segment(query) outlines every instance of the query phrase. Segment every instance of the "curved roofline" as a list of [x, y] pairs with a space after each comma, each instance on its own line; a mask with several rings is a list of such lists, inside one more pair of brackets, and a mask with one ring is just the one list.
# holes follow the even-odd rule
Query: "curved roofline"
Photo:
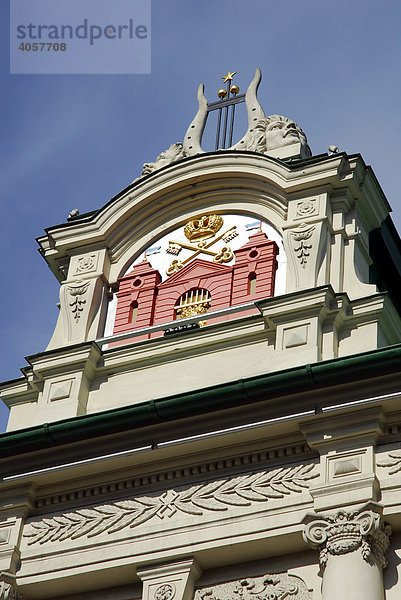
[[[317, 155], [303, 159], [299, 159], [290, 161], [285, 161], [259, 152], [242, 150], [221, 150], [217, 151], [206, 152], [195, 156], [185, 157], [161, 168], [147, 175], [139, 177], [126, 187], [121, 190], [114, 196], [98, 209], [81, 214], [69, 219], [64, 222], [44, 228], [44, 232], [48, 233], [56, 229], [73, 226], [79, 223], [84, 223], [92, 221], [92, 219], [108, 208], [112, 204], [128, 192], [132, 191], [141, 184], [157, 177], [161, 174], [176, 166], [192, 161], [196, 161], [202, 158], [206, 157], [234, 155], [245, 155], [259, 157], [263, 157], [279, 165], [286, 167], [289, 171], [293, 171], [301, 167], [319, 163], [326, 160], [335, 159], [341, 156], [345, 159], [356, 158], [360, 158], [365, 166], [362, 156], [358, 154], [349, 155], [345, 152], [341, 152], [331, 155], [327, 153]], [[35, 240], [39, 242], [42, 236], [38, 236]]]

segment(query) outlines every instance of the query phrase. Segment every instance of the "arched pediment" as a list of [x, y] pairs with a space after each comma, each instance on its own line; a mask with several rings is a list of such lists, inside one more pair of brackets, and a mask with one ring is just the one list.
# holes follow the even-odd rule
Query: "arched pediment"
[[[52, 228], [47, 237], [38, 240], [44, 250], [44, 254], [54, 272], [58, 270], [60, 261], [74, 253], [75, 249], [94, 246], [107, 247], [110, 264], [110, 281], [116, 280], [133, 258], [142, 252], [155, 239], [177, 227], [177, 223], [182, 223], [200, 213], [214, 211], [221, 214], [239, 212], [268, 222], [282, 234], [287, 218], [289, 196], [302, 189], [301, 180], [305, 183], [305, 171], [312, 167], [286, 165], [281, 161], [254, 152], [222, 151], [204, 154], [179, 161], [133, 183], [92, 215]], [[327, 169], [320, 165], [320, 169], [327, 177]], [[315, 177], [316, 166], [312, 170]]]

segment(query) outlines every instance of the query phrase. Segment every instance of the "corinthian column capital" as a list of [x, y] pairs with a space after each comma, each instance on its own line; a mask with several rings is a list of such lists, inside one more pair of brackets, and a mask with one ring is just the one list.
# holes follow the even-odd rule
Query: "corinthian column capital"
[[384, 568], [387, 564], [385, 555], [389, 545], [389, 537], [391, 533], [391, 527], [384, 524], [380, 514], [372, 510], [364, 510], [352, 512], [341, 510], [333, 515], [328, 515], [312, 520], [307, 524], [303, 533], [304, 540], [312, 547], [320, 550], [320, 563], [323, 569], [326, 566], [329, 556], [341, 555], [353, 552], [360, 548], [363, 559], [368, 562], [373, 559], [379, 567]]

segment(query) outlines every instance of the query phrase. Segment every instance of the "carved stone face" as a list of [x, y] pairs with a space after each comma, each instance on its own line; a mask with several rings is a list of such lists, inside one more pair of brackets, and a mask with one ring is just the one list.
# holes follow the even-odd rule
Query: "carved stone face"
[[284, 121], [282, 117], [281, 119], [273, 120], [266, 126], [266, 150], [269, 150], [285, 146], [301, 141], [306, 140], [305, 136], [301, 129], [291, 120]]
[[293, 121], [283, 116], [277, 115], [273, 115], [259, 120], [256, 125], [254, 131], [254, 142], [251, 149], [261, 152], [265, 152], [282, 147], [291, 145], [295, 143], [300, 142], [305, 154], [310, 156], [310, 151], [307, 142], [306, 136], [300, 127]]

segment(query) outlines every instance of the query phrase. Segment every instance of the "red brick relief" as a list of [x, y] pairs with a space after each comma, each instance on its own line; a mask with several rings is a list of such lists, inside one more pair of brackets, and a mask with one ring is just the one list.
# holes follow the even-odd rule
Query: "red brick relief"
[[[185, 301], [192, 301], [192, 305], [201, 297], [204, 306], [213, 311], [273, 296], [277, 263], [278, 248], [276, 243], [268, 239], [262, 231], [251, 236], [246, 244], [234, 251], [235, 263], [229, 266], [196, 258], [163, 282], [158, 271], [153, 269], [148, 261], [136, 264], [131, 272], [118, 280], [119, 286], [116, 316], [113, 333], [117, 334], [175, 320], [184, 317], [182, 309], [177, 309], [180, 305], [180, 298], [185, 297]], [[218, 320], [226, 320], [230, 317], [222, 317]]]

